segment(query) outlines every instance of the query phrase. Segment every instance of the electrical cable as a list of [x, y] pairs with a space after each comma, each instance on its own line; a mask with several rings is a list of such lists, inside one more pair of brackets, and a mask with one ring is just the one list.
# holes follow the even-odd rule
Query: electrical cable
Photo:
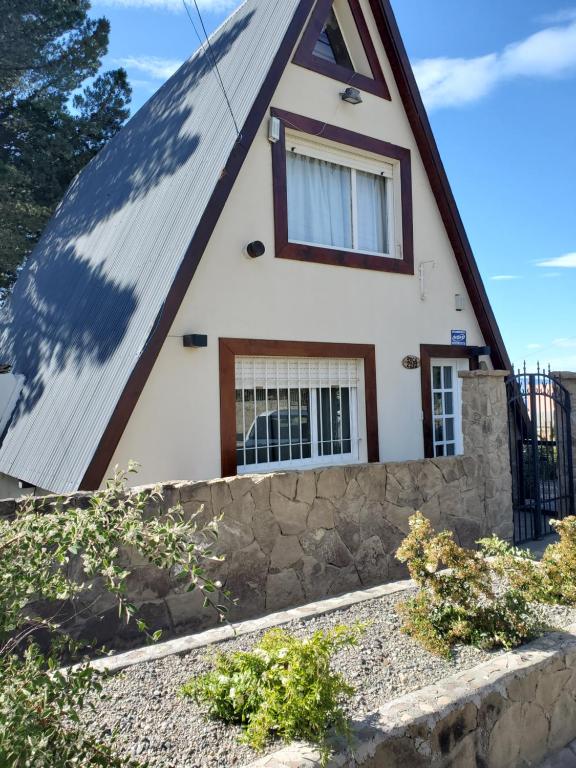
[[[230, 100], [226, 91], [209, 38], [197, 1], [193, 0], [205, 38], [213, 69], [222, 91], [236, 131], [238, 140], [242, 138], [231, 104]], [[195, 24], [190, 10], [186, 0], [181, 0], [201, 46], [204, 46], [204, 42], [199, 34]]]

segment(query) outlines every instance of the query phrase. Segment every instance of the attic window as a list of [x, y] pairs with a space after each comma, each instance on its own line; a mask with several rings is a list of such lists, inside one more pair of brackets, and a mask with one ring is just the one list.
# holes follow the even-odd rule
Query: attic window
[[328, 62], [344, 67], [350, 71], [354, 71], [354, 67], [351, 59], [339, 24], [333, 9], [331, 9], [329, 16], [316, 43], [313, 51], [314, 55]]

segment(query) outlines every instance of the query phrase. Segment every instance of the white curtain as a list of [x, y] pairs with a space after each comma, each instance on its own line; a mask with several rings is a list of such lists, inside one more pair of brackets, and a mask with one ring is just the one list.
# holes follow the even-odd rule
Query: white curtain
[[352, 232], [351, 171], [343, 166], [290, 152], [287, 156], [288, 226], [289, 240], [350, 249], [353, 245]]
[[369, 173], [356, 171], [357, 197], [358, 239], [358, 250], [380, 253], [389, 253], [387, 212], [386, 189], [386, 178]]

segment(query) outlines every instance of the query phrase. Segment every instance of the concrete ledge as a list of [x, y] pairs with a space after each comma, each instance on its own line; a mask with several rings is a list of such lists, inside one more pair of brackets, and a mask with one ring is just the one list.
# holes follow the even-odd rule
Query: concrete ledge
[[464, 370], [458, 372], [459, 378], [504, 378], [510, 375], [510, 370], [480, 370], [468, 371]]
[[[447, 768], [456, 766], [460, 768], [516, 768], [537, 764], [549, 754], [564, 747], [576, 737], [576, 624], [566, 632], [550, 634], [516, 650], [389, 702], [361, 721], [354, 723], [355, 746], [352, 755], [343, 744], [335, 743], [335, 754], [329, 768]], [[321, 764], [319, 753], [309, 746], [295, 744], [249, 764], [249, 768], [312, 768]]]
[[401, 592], [416, 587], [412, 580], [405, 580], [356, 591], [341, 596], [307, 604], [302, 606], [270, 614], [263, 617], [234, 624], [226, 624], [217, 628], [152, 645], [96, 660], [91, 662], [91, 666], [100, 671], [115, 673], [137, 664], [152, 662], [171, 655], [181, 655], [198, 648], [221, 642], [234, 637], [272, 628], [299, 619], [304, 619], [328, 613], [370, 600]]

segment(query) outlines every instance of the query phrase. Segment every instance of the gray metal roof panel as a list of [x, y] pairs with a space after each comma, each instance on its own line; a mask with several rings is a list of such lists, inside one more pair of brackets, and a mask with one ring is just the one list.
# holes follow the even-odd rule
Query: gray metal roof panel
[[[13, 363], [13, 370], [26, 376], [24, 389], [0, 449], [0, 471], [52, 491], [65, 492], [77, 489], [157, 318], [178, 269], [237, 138], [235, 128], [213, 68], [211, 53], [202, 47], [162, 87], [75, 179], [20, 276], [4, 315], [0, 338], [2, 357]], [[213, 35], [210, 42], [238, 124], [244, 125], [300, 0], [247, 0]]]

